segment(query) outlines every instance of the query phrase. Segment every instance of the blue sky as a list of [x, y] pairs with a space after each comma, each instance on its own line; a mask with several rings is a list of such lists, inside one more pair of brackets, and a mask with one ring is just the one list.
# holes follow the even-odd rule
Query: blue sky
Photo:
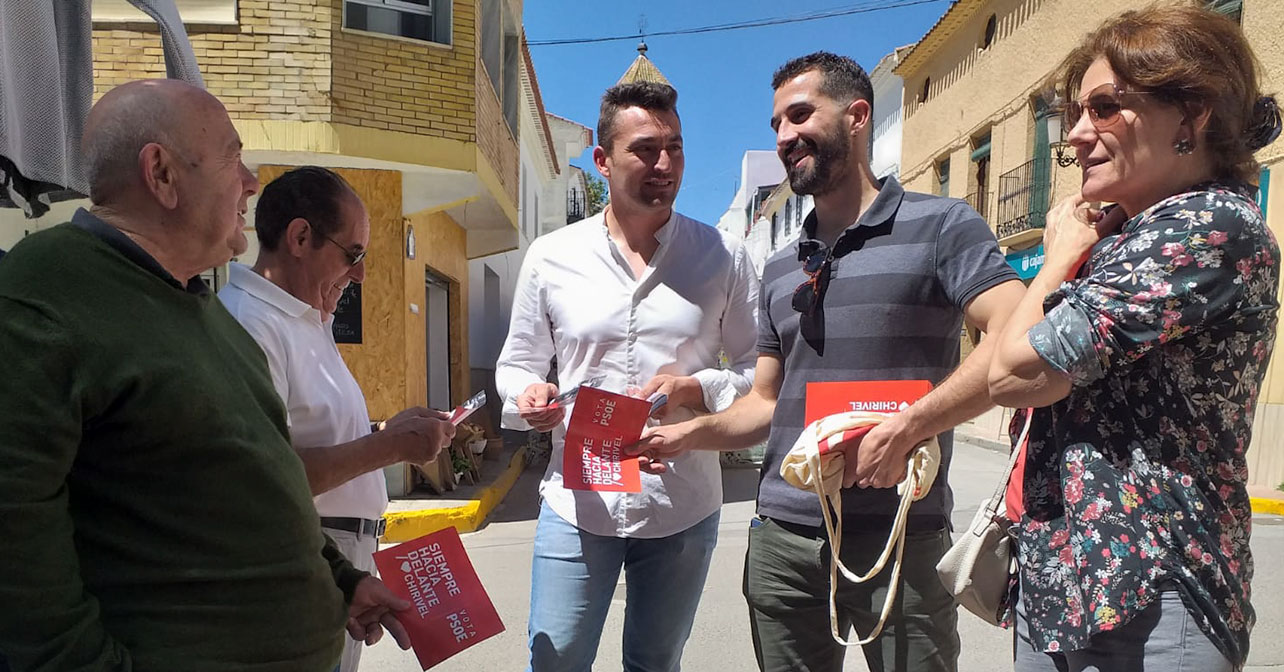
[[[686, 168], [677, 207], [683, 213], [714, 225], [728, 206], [738, 185], [741, 156], [749, 149], [773, 149], [774, 135], [769, 128], [772, 71], [790, 58], [821, 49], [851, 56], [868, 70], [893, 48], [919, 40], [950, 4], [941, 0], [918, 5], [801, 23], [695, 35], [648, 37], [649, 57], [678, 89], [686, 152]], [[580, 0], [526, 0], [524, 20], [528, 41], [635, 34], [642, 15], [650, 32], [799, 14], [871, 3], [848, 0], [773, 2], [765, 0], [607, 0], [591, 3]], [[532, 55], [547, 111], [595, 128], [601, 92], [616, 82], [636, 56], [637, 39], [625, 41], [566, 46], [532, 46]], [[591, 150], [571, 162], [592, 171]]]

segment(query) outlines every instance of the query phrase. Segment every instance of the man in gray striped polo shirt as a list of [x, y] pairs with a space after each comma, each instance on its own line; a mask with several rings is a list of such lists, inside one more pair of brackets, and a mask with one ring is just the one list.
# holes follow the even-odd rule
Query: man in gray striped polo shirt
[[[765, 266], [760, 294], [758, 360], [753, 391], [724, 412], [649, 431], [637, 448], [649, 470], [662, 471], [672, 456], [687, 450], [731, 450], [769, 438], [758, 498], [758, 516], [751, 525], [744, 583], [759, 666], [764, 670], [841, 671], [846, 650], [831, 639], [829, 624], [829, 553], [817, 496], [786, 484], [779, 474], [780, 463], [803, 430], [809, 382], [927, 380], [933, 391], [845, 449], [848, 467], [844, 479], [842, 560], [858, 572], [870, 567], [886, 541], [897, 502], [893, 486], [904, 477], [907, 455], [918, 442], [937, 435], [942, 449], [942, 466], [928, 496], [912, 506], [898, 604], [878, 640], [863, 649], [871, 670], [956, 670], [959, 646], [955, 603], [935, 574], [935, 564], [950, 545], [948, 518], [953, 504], [947, 478], [954, 426], [991, 408], [986, 381], [991, 348], [988, 338], [960, 365], [959, 344], [962, 322], [989, 333], [999, 330], [1024, 288], [1001, 256], [994, 235], [979, 215], [962, 201], [904, 191], [894, 176], [876, 180], [868, 164], [873, 89], [865, 72], [851, 59], [821, 52], [790, 61], [775, 74], [772, 124], [777, 132], [777, 148], [795, 193], [815, 195], [815, 211], [807, 218], [799, 245], [776, 254]], [[886, 573], [860, 586], [842, 582], [837, 599], [841, 630], [867, 636], [877, 619], [888, 587]]]

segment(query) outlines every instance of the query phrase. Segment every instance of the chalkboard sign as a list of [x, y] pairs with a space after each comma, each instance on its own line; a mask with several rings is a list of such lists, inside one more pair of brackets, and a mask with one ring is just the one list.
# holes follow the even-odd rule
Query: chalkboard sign
[[332, 326], [335, 343], [356, 344], [362, 343], [362, 314], [361, 285], [357, 283], [350, 283], [346, 288], [337, 305]]

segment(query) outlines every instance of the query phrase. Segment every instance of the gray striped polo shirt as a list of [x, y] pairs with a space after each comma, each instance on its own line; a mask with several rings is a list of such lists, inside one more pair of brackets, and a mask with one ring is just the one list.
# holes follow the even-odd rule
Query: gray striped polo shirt
[[[812, 527], [823, 523], [816, 494], [794, 488], [780, 477], [779, 465], [804, 428], [805, 391], [807, 382], [903, 380], [927, 380], [936, 386], [958, 365], [964, 307], [979, 294], [1000, 283], [1018, 278], [1000, 253], [994, 234], [978, 213], [961, 200], [906, 192], [894, 177], [883, 178], [878, 196], [857, 222], [845, 230], [836, 243], [822, 302], [808, 317], [792, 308], [793, 290], [807, 279], [801, 261], [826, 245], [810, 237], [815, 230], [815, 213], [807, 218], [799, 244], [779, 251], [765, 264], [760, 294], [758, 351], [783, 357], [783, 381], [773, 418], [760, 482], [758, 515]], [[880, 525], [896, 512], [896, 489], [850, 489], [842, 491], [844, 523], [854, 528]], [[947, 481], [954, 433], [948, 431], [939, 436], [943, 463], [929, 495], [911, 507], [912, 522], [923, 527], [947, 524], [954, 500]]]

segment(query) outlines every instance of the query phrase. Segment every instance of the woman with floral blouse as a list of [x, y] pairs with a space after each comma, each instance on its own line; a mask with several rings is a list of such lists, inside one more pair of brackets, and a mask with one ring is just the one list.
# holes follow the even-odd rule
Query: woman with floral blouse
[[1255, 201], [1258, 167], [1252, 153], [1277, 137], [1281, 120], [1273, 99], [1260, 97], [1253, 55], [1236, 23], [1206, 10], [1183, 6], [1125, 12], [1096, 29], [1064, 62], [1065, 122], [1082, 171], [1081, 193], [1061, 203], [1047, 217], [1044, 266], [999, 336], [990, 372], [991, 395], [1001, 406], [1034, 407], [1022, 474], [1014, 474], [1019, 516], [1013, 526], [1020, 569], [1015, 614], [1017, 672], [1064, 670], [1205, 672], [1243, 668], [1255, 615], [1249, 600], [1253, 565], [1249, 544], [1251, 522], [1245, 460], [1257, 398], [1275, 340], [1280, 253]]

